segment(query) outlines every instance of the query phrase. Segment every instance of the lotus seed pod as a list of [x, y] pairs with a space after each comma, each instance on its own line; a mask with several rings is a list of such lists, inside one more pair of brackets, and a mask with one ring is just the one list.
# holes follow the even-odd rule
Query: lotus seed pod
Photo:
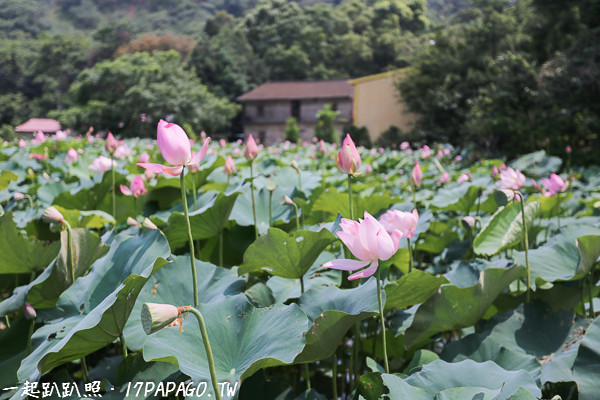
[[277, 185], [274, 181], [270, 180], [266, 182], [265, 186], [268, 191], [273, 192], [276, 188]]
[[142, 307], [141, 316], [141, 320], [144, 331], [149, 335], [162, 329], [173, 322], [178, 317], [179, 313], [178, 309], [175, 306], [168, 304], [144, 303]]

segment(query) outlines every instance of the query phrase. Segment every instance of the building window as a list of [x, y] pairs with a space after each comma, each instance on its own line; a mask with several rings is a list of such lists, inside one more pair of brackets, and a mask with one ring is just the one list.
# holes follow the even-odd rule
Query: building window
[[332, 104], [331, 102], [331, 108], [333, 111], [337, 111], [338, 109], [338, 104], [337, 102], [333, 102]]
[[264, 117], [264, 104], [263, 106], [262, 104], [257, 106], [257, 116], [260, 117]]
[[300, 112], [301, 106], [300, 101], [296, 100], [295, 100], [291, 102], [291, 116], [295, 118], [296, 118], [297, 121], [300, 121]]

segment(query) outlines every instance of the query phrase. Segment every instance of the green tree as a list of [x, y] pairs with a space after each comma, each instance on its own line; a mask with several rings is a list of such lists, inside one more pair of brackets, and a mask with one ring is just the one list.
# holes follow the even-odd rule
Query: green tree
[[339, 111], [333, 110], [331, 104], [326, 104], [323, 108], [317, 112], [317, 122], [314, 129], [315, 135], [319, 140], [323, 140], [330, 143], [337, 143], [339, 138], [335, 126], [337, 117], [340, 113]]
[[293, 143], [299, 142], [300, 138], [300, 129], [297, 122], [296, 118], [292, 117], [290, 117], [286, 122], [285, 135], [285, 140], [287, 140]]
[[113, 61], [103, 61], [81, 72], [69, 90], [70, 106], [67, 110], [59, 110], [54, 113], [65, 125], [81, 130], [92, 124], [98, 129], [106, 129], [125, 136], [152, 136], [154, 127], [159, 119], [170, 117], [181, 124], [188, 123], [197, 131], [204, 130], [211, 133], [226, 129], [240, 107], [210, 93], [192, 71], [184, 69], [180, 63], [180, 54], [174, 51], [149, 53], [143, 52], [121, 56]]

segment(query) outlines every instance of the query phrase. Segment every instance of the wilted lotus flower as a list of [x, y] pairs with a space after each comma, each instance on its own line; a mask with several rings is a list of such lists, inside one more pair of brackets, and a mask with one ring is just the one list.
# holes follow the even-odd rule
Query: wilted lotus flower
[[55, 207], [51, 206], [50, 206], [43, 212], [42, 219], [47, 222], [54, 223], [63, 223], [64, 221], [64, 217]]
[[231, 155], [227, 155], [224, 167], [224, 170], [225, 174], [230, 175], [235, 173], [236, 171], [236, 167]]
[[510, 167], [500, 173], [500, 178], [502, 186], [502, 189], [507, 190], [519, 190], [524, 184], [526, 180], [525, 176], [519, 171], [513, 169]]
[[336, 161], [339, 170], [343, 173], [351, 175], [355, 175], [356, 172], [360, 166], [361, 162], [361, 159], [359, 154], [354, 143], [349, 134], [347, 134], [342, 144], [342, 147], [338, 153]]
[[178, 317], [180, 313], [177, 307], [167, 304], [144, 303], [142, 307], [141, 316], [141, 320], [143, 328], [146, 334], [149, 335], [162, 329], [169, 325]]
[[420, 186], [422, 183], [422, 171], [419, 162], [417, 161], [411, 173], [411, 182], [416, 186]]
[[146, 151], [139, 156], [138, 162], [143, 163], [147, 163], [150, 159], [150, 157], [148, 153]]
[[129, 156], [132, 152], [132, 150], [127, 144], [123, 143], [117, 147], [114, 153], [114, 157], [119, 159], [123, 159]]
[[569, 182], [562, 179], [558, 174], [552, 173], [549, 179], [545, 178], [541, 179], [541, 183], [544, 185], [547, 190], [543, 192], [544, 196], [549, 197], [555, 196], [558, 193], [566, 191], [569, 185]]
[[118, 143], [114, 136], [113, 136], [112, 132], [109, 132], [106, 139], [105, 144], [105, 149], [111, 154], [115, 153], [118, 147]]
[[253, 161], [257, 157], [259, 150], [259, 149], [252, 135], [253, 134], [250, 134], [246, 142], [246, 146], [244, 150], [244, 154], [245, 158], [249, 161]]
[[92, 165], [88, 166], [89, 169], [98, 172], [105, 172], [111, 169], [112, 166], [116, 167], [116, 162], [107, 157], [101, 155], [97, 158], [92, 161]]
[[76, 161], [79, 157], [79, 155], [77, 151], [73, 148], [71, 147], [68, 151], [67, 156], [65, 159], [66, 162], [72, 162]]
[[159, 121], [157, 129], [157, 138], [159, 150], [167, 163], [174, 165], [172, 167], [155, 163], [138, 163], [135, 165], [148, 169], [155, 173], [163, 173], [172, 176], [177, 176], [181, 174], [184, 166], [192, 164], [199, 164], [206, 154], [211, 138], [207, 138], [200, 151], [192, 157], [190, 142], [184, 130], [178, 125], [161, 120]]
[[419, 218], [418, 212], [415, 208], [412, 212], [405, 212], [397, 210], [389, 210], [381, 216], [379, 221], [381, 224], [390, 235], [395, 231], [400, 232], [402, 238], [410, 238], [414, 236]]
[[340, 259], [331, 261], [324, 264], [323, 267], [349, 271], [354, 271], [369, 265], [369, 267], [362, 270], [349, 276], [348, 280], [353, 280], [372, 276], [377, 270], [379, 260], [387, 260], [395, 254], [399, 246], [401, 236], [400, 231], [395, 231], [390, 235], [380, 223], [373, 217], [369, 213], [365, 211], [364, 220], [355, 221], [343, 218], [340, 225], [343, 231], [337, 231], [338, 236], [351, 252], [359, 260], [345, 259]]
[[26, 303], [24, 305], [24, 309], [23, 313], [24, 317], [28, 320], [35, 320], [37, 315], [35, 310], [30, 304]]
[[447, 172], [443, 172], [440, 176], [440, 183], [443, 184], [450, 182], [451, 180], [450, 174]]
[[123, 194], [127, 196], [133, 196], [137, 198], [147, 193], [147, 190], [145, 186], [144, 180], [140, 176], [136, 176], [131, 183], [129, 188], [124, 185], [120, 185], [120, 189]]

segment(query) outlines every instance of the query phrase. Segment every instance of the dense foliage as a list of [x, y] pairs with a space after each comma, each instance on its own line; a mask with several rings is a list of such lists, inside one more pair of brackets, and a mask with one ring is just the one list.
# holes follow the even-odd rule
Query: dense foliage
[[[524, 202], [509, 201], [499, 189], [509, 171], [500, 159], [483, 159], [473, 164], [450, 146], [415, 149], [405, 142], [400, 150], [351, 149], [343, 153], [341, 162], [335, 146], [322, 143], [285, 144], [267, 148], [212, 143], [198, 170], [186, 169], [180, 178], [145, 173], [135, 161], [164, 163], [154, 141], [134, 139], [117, 142], [90, 137], [79, 139], [59, 135], [0, 147], [0, 317], [0, 387], [20, 386], [2, 395], [17, 398], [33, 388], [25, 382], [68, 382], [99, 381], [98, 393], [120, 400], [136, 382], [210, 382], [209, 365], [195, 316], [185, 313], [172, 326], [147, 335], [142, 304], [193, 305], [186, 219], [188, 206], [198, 274], [199, 312], [204, 316], [219, 382], [239, 385], [223, 398], [255, 399], [321, 399], [339, 396], [349, 399], [405, 399], [463, 398], [528, 400], [533, 398], [596, 399], [600, 389], [597, 375], [599, 335], [600, 217], [599, 167], [563, 168], [561, 159], [536, 151], [508, 164], [528, 176], [517, 179]], [[413, 211], [419, 215], [412, 238], [402, 239], [394, 256], [379, 263], [390, 373], [385, 374], [375, 277], [350, 282], [342, 271], [323, 268], [324, 263], [349, 257], [340, 239], [341, 217], [381, 216], [389, 210]], [[531, 298], [528, 302], [526, 264], [531, 266]], [[560, 186], [552, 192], [547, 178], [552, 172]], [[116, 160], [114, 175], [110, 170], [109, 148]], [[359, 240], [375, 241], [377, 234]]]

